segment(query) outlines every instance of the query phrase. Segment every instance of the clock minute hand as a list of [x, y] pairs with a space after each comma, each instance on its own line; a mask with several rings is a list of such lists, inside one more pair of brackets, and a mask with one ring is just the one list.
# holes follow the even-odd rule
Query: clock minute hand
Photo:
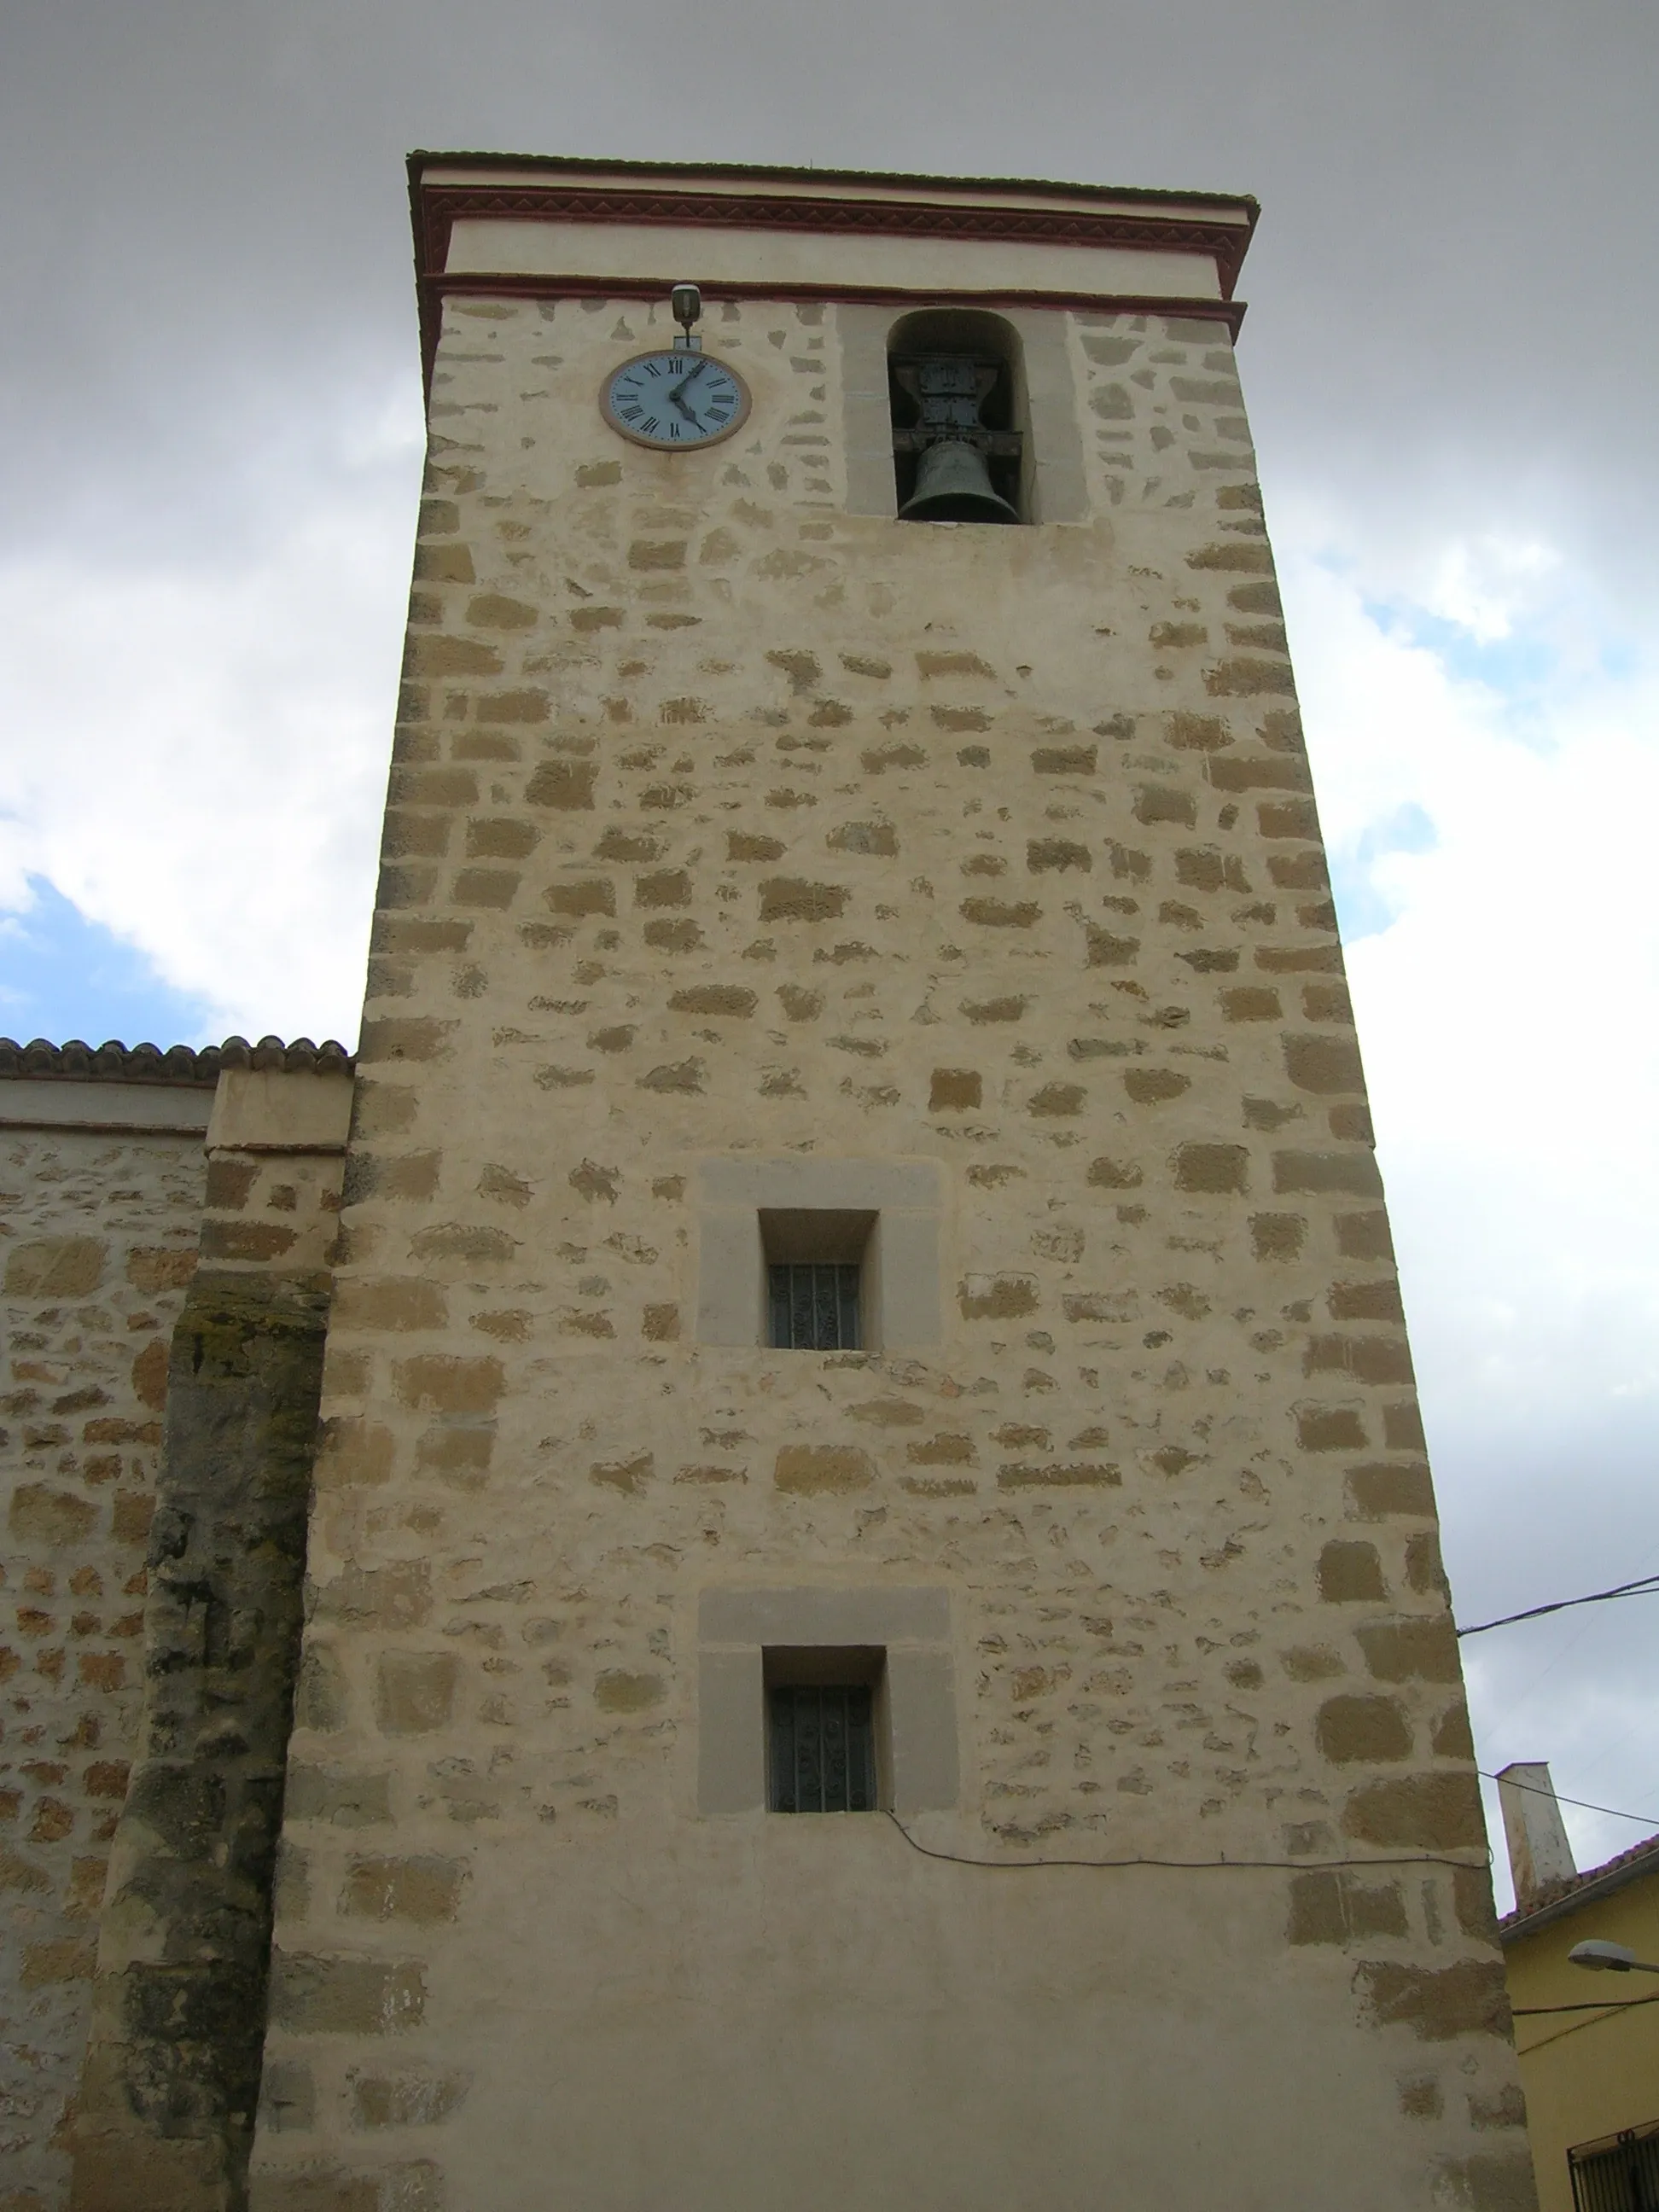
[[686, 388], [702, 372], [707, 364], [706, 357], [698, 360], [695, 367], [681, 376], [670, 392], [671, 403], [696, 427], [702, 427], [690, 404], [684, 396]]

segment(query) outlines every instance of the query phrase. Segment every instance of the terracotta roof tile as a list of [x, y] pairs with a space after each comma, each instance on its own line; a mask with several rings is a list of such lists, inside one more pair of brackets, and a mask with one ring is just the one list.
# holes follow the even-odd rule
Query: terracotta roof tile
[[1644, 1870], [1641, 1863], [1650, 1859], [1659, 1871], [1659, 1836], [1647, 1838], [1596, 1867], [1551, 1883], [1538, 1893], [1524, 1908], [1518, 1907], [1499, 1919], [1500, 1932], [1509, 1932], [1549, 1909], [1571, 1899], [1577, 1892], [1613, 1877], [1626, 1876]]
[[148, 1042], [130, 1047], [112, 1039], [94, 1048], [77, 1039], [58, 1045], [40, 1038], [25, 1044], [0, 1036], [0, 1079], [105, 1080], [203, 1087], [212, 1087], [222, 1070], [248, 1069], [290, 1073], [350, 1073], [355, 1057], [332, 1039], [318, 1046], [307, 1037], [288, 1042], [269, 1036], [254, 1043], [234, 1036], [220, 1045], [195, 1048], [180, 1045], [164, 1050]]

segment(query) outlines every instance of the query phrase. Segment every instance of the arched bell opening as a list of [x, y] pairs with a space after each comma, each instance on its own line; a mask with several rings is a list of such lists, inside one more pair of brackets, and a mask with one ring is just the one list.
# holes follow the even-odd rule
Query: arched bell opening
[[1019, 338], [1002, 318], [977, 309], [939, 308], [908, 314], [893, 326], [887, 346], [898, 519], [920, 522], [1018, 523], [1029, 520], [1029, 443], [1024, 420], [1024, 386]]

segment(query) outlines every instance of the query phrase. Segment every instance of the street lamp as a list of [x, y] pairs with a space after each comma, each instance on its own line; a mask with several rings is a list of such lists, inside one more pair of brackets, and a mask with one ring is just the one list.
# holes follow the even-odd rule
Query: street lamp
[[1626, 1972], [1635, 1971], [1659, 1973], [1659, 1966], [1640, 1960], [1627, 1947], [1609, 1941], [1589, 1939], [1575, 1945], [1568, 1954], [1568, 1962], [1589, 1970]]

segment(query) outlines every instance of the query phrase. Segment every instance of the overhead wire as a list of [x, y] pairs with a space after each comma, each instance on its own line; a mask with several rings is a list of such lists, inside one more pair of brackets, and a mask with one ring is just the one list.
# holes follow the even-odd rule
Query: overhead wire
[[[921, 1842], [890, 1808], [886, 1814], [904, 1840], [918, 1854], [936, 1861], [993, 1871], [1059, 1869], [1103, 1870], [1141, 1867], [1174, 1870], [1261, 1869], [1297, 1871], [1342, 1870], [1358, 1867], [1428, 1863], [1468, 1868], [1490, 1860], [1432, 1853], [1345, 1859], [1261, 1858], [1165, 1859], [1142, 1856], [1123, 1858], [1046, 1858], [1029, 1860], [991, 1860], [939, 1850]], [[1659, 1574], [1583, 1597], [1553, 1602], [1456, 1632], [1462, 1637], [1582, 1605], [1634, 1594], [1659, 1594]], [[1486, 1770], [1477, 1770], [1486, 1779], [1577, 1808], [1654, 1827], [1653, 1816], [1601, 1806], [1503, 1778]], [[1599, 2009], [1593, 2005], [1530, 2008], [1538, 2011]], [[1632, 2003], [1649, 2003], [1659, 1999], [1628, 2000]]]
[[1492, 1780], [1503, 1787], [1549, 1798], [1553, 1802], [1596, 1812], [1606, 1815], [1635, 1821], [1651, 1828], [1659, 1827], [1659, 1820], [1654, 1814], [1632, 1813], [1592, 1803], [1517, 1781], [1510, 1777], [1484, 1770], [1477, 1770], [1483, 1778]]
[[1659, 1594], [1659, 1575], [1649, 1575], [1610, 1589], [1566, 1600], [1549, 1602], [1478, 1624], [1457, 1628], [1456, 1633], [1460, 1638], [1484, 1633], [1493, 1629], [1539, 1618], [1577, 1607], [1608, 1601], [1630, 1595]]

